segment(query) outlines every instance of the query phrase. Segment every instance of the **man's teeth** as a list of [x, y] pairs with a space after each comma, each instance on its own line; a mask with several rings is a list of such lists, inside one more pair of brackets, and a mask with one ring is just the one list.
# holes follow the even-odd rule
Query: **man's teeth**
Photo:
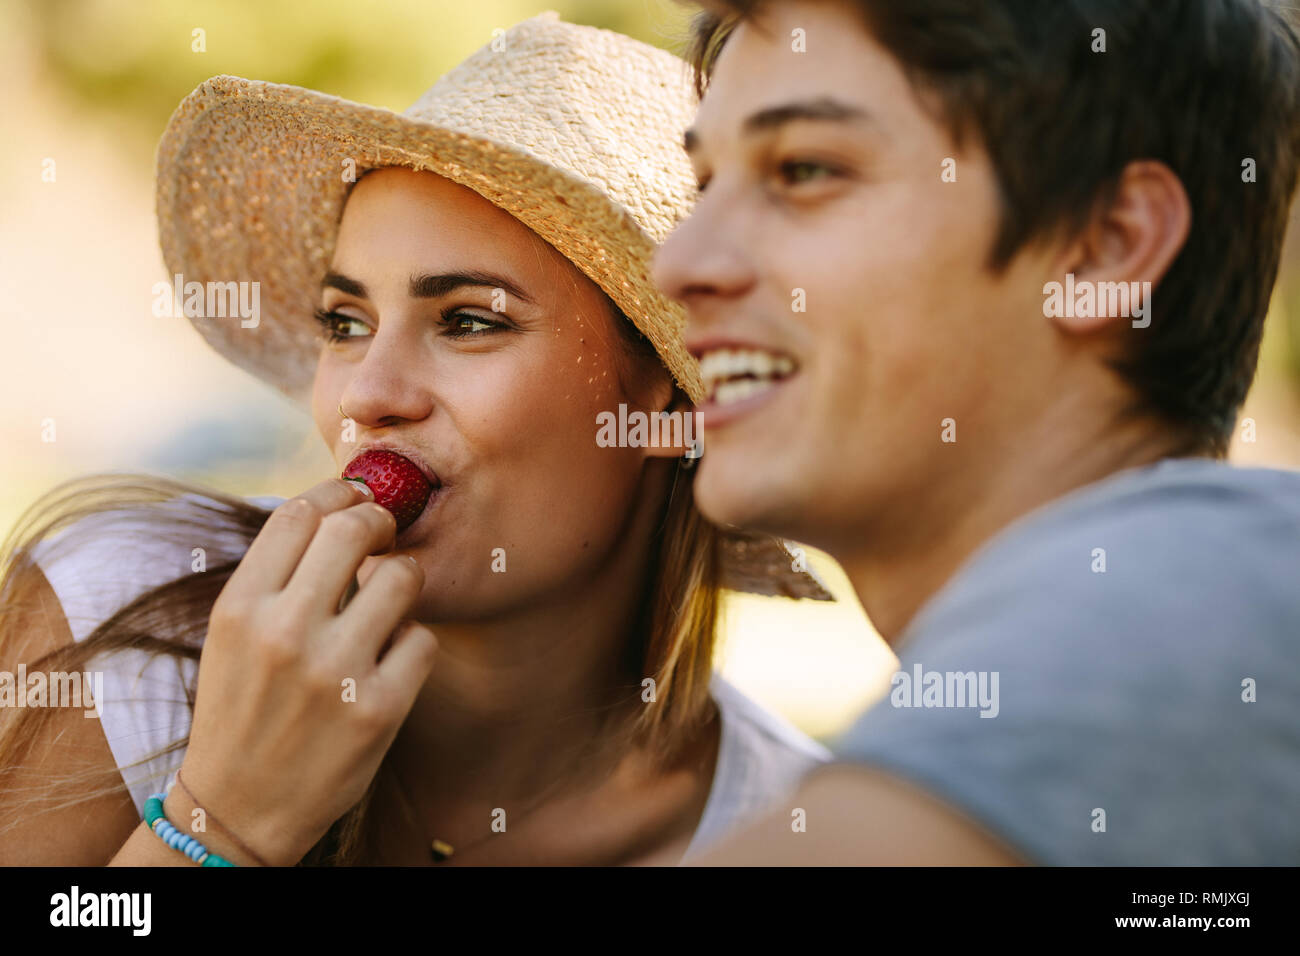
[[771, 380], [742, 379], [742, 380], [724, 382], [718, 385], [711, 395], [714, 405], [722, 406], [737, 402], [769, 389], [773, 387], [775, 383]]
[[785, 356], [757, 350], [719, 349], [709, 352], [700, 359], [700, 372], [708, 400], [716, 405], [725, 405], [743, 400], [773, 387], [777, 381], [793, 372], [795, 367], [793, 360]]

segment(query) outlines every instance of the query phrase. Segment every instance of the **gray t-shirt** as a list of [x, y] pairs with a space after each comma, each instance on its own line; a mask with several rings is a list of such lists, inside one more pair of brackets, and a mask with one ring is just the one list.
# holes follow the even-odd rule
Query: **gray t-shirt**
[[1300, 862], [1300, 473], [1237, 468], [1205, 460], [1173, 460], [1123, 472], [1073, 493], [1018, 520], [983, 546], [924, 607], [896, 644], [901, 664], [887, 697], [862, 715], [835, 747], [838, 760], [872, 765], [919, 785], [989, 830], [1033, 863], [1100, 865], [1294, 865]]

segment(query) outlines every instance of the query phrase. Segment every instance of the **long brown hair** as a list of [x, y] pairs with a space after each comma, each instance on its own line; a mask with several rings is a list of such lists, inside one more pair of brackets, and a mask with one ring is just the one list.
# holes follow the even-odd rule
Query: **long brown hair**
[[[693, 473], [679, 462], [658, 526], [636, 632], [629, 636], [628, 656], [640, 662], [640, 674], [655, 679], [655, 703], [628, 709], [633, 716], [610, 733], [643, 748], [658, 765], [669, 765], [710, 719], [709, 688], [718, 616], [719, 570], [718, 533], [694, 507]], [[11, 659], [16, 623], [32, 608], [37, 583], [31, 549], [43, 541], [50, 550], [41, 559], [47, 563], [65, 548], [84, 545], [84, 524], [59, 538], [56, 533], [94, 515], [109, 535], [122, 519], [149, 527], [157, 538], [191, 547], [212, 545], [213, 554], [228, 553], [230, 540], [251, 544], [271, 511], [218, 489], [147, 474], [107, 473], [72, 479], [44, 494], [26, 510], [0, 547], [0, 658]], [[25, 663], [30, 667], [81, 673], [100, 654], [130, 649], [198, 661], [212, 607], [239, 562], [236, 554], [198, 573], [184, 573], [145, 592], [102, 622], [86, 637]], [[373, 781], [364, 798], [340, 818], [303, 859], [302, 865], [350, 865], [363, 860], [374, 819], [366, 812], [376, 789]], [[47, 810], [74, 805], [125, 788], [124, 771], [188, 746], [188, 735], [126, 767], [52, 779], [40, 802]], [[23, 760], [52, 716], [47, 708], [0, 708], [0, 780]], [[648, 357], [654, 350], [625, 318], [617, 324], [632, 356]], [[640, 683], [626, 688], [626, 699], [641, 698]], [[197, 687], [185, 687], [192, 714]], [[35, 795], [23, 807], [38, 803]]]

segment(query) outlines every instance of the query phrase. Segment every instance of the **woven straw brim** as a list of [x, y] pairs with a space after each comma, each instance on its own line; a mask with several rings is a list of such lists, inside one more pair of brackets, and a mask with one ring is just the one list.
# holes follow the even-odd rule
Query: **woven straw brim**
[[761, 533], [729, 530], [723, 532], [721, 546], [722, 586], [731, 590], [762, 595], [828, 601], [836, 599], [810, 565], [806, 571], [793, 571], [796, 557], [781, 540]]
[[[190, 321], [219, 353], [303, 406], [308, 406], [321, 345], [314, 317], [321, 280], [330, 265], [339, 220], [350, 183], [343, 176], [345, 161], [353, 164], [356, 178], [369, 168], [397, 166], [430, 171], [474, 190], [518, 219], [562, 253], [599, 286], [650, 341], [680, 387], [696, 403], [703, 397], [698, 366], [683, 345], [684, 309], [658, 292], [649, 274], [655, 246], [667, 235], [652, 235], [598, 187], [523, 151], [409, 116], [301, 88], [220, 75], [203, 83], [178, 106], [160, 142], [157, 163], [157, 210], [162, 251], [169, 276], [181, 275], [185, 282], [258, 282], [261, 319], [256, 327], [244, 329], [238, 317], [191, 316]], [[722, 586], [751, 593], [833, 601], [833, 597], [815, 576], [791, 570], [792, 557], [779, 540], [766, 536], [723, 532]], [[667, 223], [678, 215], [677, 209], [652, 208], [650, 217]]]
[[261, 317], [257, 328], [243, 328], [238, 318], [193, 317], [192, 322], [209, 343], [232, 362], [271, 383], [299, 404], [308, 402], [319, 348], [318, 331], [312, 315], [329, 262], [348, 185], [343, 175], [345, 160], [355, 164], [355, 176], [373, 167], [398, 166], [431, 171], [470, 188], [508, 212], [556, 248], [595, 282], [649, 339], [684, 392], [696, 403], [703, 397], [698, 368], [680, 340], [685, 317], [680, 306], [658, 292], [648, 272], [656, 243], [628, 213], [615, 205], [597, 187], [520, 151], [385, 110], [298, 88], [220, 75], [206, 81], [180, 104], [159, 145], [157, 207], [163, 256], [170, 275], [181, 274], [186, 282], [259, 282]]

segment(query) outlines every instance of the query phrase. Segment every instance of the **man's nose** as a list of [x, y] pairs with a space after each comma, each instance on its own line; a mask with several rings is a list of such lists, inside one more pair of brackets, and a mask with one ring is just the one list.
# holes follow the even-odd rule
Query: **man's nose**
[[755, 278], [743, 244], [743, 237], [737, 234], [740, 217], [726, 212], [718, 202], [709, 197], [702, 199], [692, 214], [679, 224], [657, 251], [652, 264], [652, 278], [666, 295], [686, 305], [690, 311], [692, 321], [699, 321], [707, 310], [703, 307], [709, 298], [734, 296], [746, 290]]

